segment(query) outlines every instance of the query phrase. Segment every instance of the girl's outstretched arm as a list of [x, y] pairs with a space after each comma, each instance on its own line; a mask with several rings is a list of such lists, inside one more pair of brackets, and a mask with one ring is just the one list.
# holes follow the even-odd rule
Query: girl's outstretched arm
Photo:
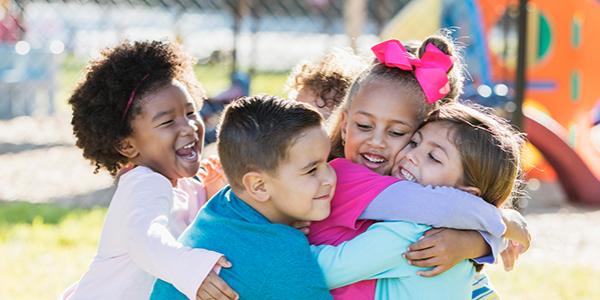
[[447, 187], [441, 187], [423, 186], [417, 183], [404, 180], [393, 184], [377, 195], [360, 216], [359, 219], [399, 221], [407, 221], [430, 225], [434, 227], [441, 227], [484, 231], [500, 238], [506, 229], [501, 213], [498, 208], [484, 201], [479, 197], [455, 188]]

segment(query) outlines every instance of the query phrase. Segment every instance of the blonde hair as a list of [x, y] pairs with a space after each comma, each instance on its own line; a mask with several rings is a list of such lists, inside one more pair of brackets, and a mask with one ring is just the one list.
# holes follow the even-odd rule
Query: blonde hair
[[463, 168], [462, 185], [477, 187], [481, 191], [480, 198], [500, 208], [509, 199], [522, 195], [521, 187], [522, 177], [520, 158], [521, 149], [524, 142], [524, 134], [520, 133], [506, 120], [491, 113], [490, 109], [474, 104], [467, 105], [456, 102], [444, 105], [432, 112], [425, 123], [442, 122], [450, 125], [451, 139], [459, 151]]
[[394, 84], [405, 88], [411, 93], [418, 95], [423, 100], [415, 104], [419, 106], [419, 116], [422, 121], [433, 110], [445, 103], [454, 102], [462, 92], [464, 79], [462, 66], [460, 56], [452, 41], [449, 37], [440, 34], [431, 36], [421, 42], [418, 49], [413, 41], [406, 50], [415, 55], [422, 56], [426, 47], [430, 42], [446, 54], [454, 57], [455, 62], [448, 72], [450, 91], [445, 97], [430, 105], [425, 102], [425, 95], [420, 85], [416, 79], [413, 71], [408, 71], [392, 67], [388, 67], [375, 60], [370, 66], [354, 79], [345, 98], [332, 115], [328, 121], [329, 128], [332, 144], [330, 155], [330, 159], [344, 156], [344, 147], [341, 134], [342, 120], [342, 114], [348, 112], [354, 98], [360, 89], [374, 81], [388, 80]]
[[304, 88], [309, 88], [324, 101], [324, 106], [319, 108], [327, 107], [331, 110], [335, 109], [343, 99], [354, 78], [369, 65], [363, 58], [352, 53], [351, 50], [335, 48], [317, 61], [304, 61], [295, 66], [287, 80], [285, 88], [290, 99], [295, 99], [300, 90]]

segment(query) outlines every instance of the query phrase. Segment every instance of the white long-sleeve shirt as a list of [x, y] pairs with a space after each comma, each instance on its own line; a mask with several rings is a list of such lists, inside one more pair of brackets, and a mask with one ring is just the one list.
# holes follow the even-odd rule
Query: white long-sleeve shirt
[[108, 209], [97, 252], [88, 270], [81, 279], [63, 294], [63, 298], [71, 300], [86, 299], [148, 299], [154, 282], [157, 277], [171, 283], [190, 299], [195, 299], [197, 290], [222, 254], [202, 249], [193, 249], [183, 246], [176, 239], [194, 218], [199, 209], [206, 201], [204, 189], [201, 184], [191, 179], [180, 179], [175, 189], [166, 177], [147, 168], [139, 166], [121, 176], [115, 193]]

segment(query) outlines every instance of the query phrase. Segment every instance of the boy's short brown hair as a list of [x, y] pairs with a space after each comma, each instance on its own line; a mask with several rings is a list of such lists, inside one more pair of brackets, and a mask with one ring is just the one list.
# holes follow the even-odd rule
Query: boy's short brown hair
[[323, 120], [320, 114], [314, 109], [305, 104], [272, 96], [264, 95], [240, 98], [228, 106], [225, 110], [218, 132], [217, 146], [220, 159], [226, 176], [232, 187], [237, 188], [242, 188], [241, 178], [247, 173], [253, 171], [264, 171], [274, 174], [281, 162], [287, 159], [288, 150], [300, 133], [312, 127], [322, 125]]

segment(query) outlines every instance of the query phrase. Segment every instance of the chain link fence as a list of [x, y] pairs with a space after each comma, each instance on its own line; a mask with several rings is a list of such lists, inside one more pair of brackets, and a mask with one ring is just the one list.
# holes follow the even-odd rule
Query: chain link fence
[[234, 70], [255, 71], [287, 71], [301, 60], [315, 58], [333, 47], [352, 47], [365, 50], [378, 40], [377, 36], [384, 24], [406, 4], [408, 0], [221, 0], [62, 0], [0, 0], [0, 119], [16, 114], [31, 114], [33, 110], [40, 107], [48, 113], [52, 113], [57, 86], [56, 72], [66, 56], [85, 61], [94, 56], [102, 49], [116, 44], [123, 39], [135, 40], [154, 39], [179, 41], [189, 53], [200, 59], [200, 63], [227, 62]]

